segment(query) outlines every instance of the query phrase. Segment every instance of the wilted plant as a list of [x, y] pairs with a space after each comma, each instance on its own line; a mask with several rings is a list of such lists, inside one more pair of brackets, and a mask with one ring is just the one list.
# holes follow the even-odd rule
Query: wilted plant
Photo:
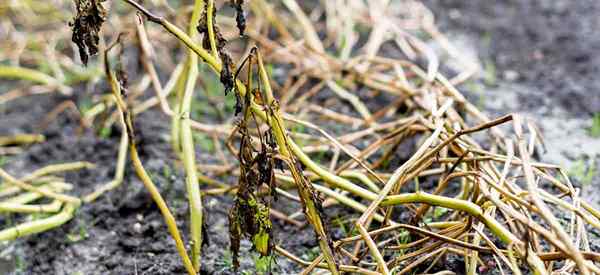
[[[316, 26], [295, 0], [284, 0], [281, 7], [261, 0], [245, 3], [261, 20], [246, 20], [242, 1], [231, 1], [236, 18], [218, 23], [216, 3], [212, 0], [194, 2], [187, 32], [131, 0], [124, 0], [151, 22], [159, 24], [172, 39], [182, 42], [188, 53], [171, 74], [171, 80], [163, 86], [154, 67], [152, 48], [141, 17], [136, 18], [136, 31], [142, 54], [141, 62], [155, 92], [154, 96], [144, 101], [124, 93], [124, 77], [114, 73], [109, 61], [108, 50], [118, 44], [110, 44], [104, 56], [105, 74], [113, 90], [109, 99], [92, 107], [84, 116], [92, 121], [97, 114], [116, 106], [119, 111], [104, 123], [121, 122], [123, 129], [115, 179], [82, 200], [88, 202], [122, 183], [125, 155], [129, 151], [135, 171], [159, 208], [188, 273], [195, 274], [201, 270], [201, 246], [205, 241], [202, 196], [235, 192], [235, 201], [229, 213], [230, 248], [233, 255], [233, 266], [237, 268], [241, 238], [249, 238], [261, 256], [270, 256], [275, 252], [305, 267], [304, 275], [316, 268], [328, 269], [330, 273], [403, 274], [416, 270], [428, 274], [445, 255], [454, 254], [464, 258], [466, 274], [475, 274], [491, 260], [503, 273], [505, 268], [517, 275], [524, 267], [539, 275], [555, 271], [588, 274], [600, 272], [596, 263], [600, 256], [589, 248], [586, 227], [600, 230], [600, 212], [579, 199], [578, 192], [560, 167], [530, 160], [540, 138], [535, 126], [513, 114], [489, 120], [455, 88], [478, 68], [467, 62], [463, 71], [449, 79], [439, 72], [440, 61], [433, 50], [410, 31], [427, 34], [451, 56], [460, 59], [460, 55], [434, 27], [431, 15], [416, 2], [407, 1], [408, 10], [396, 16], [406, 21], [397, 21], [386, 10], [389, 3], [351, 0], [335, 9], [323, 8], [325, 31], [317, 31]], [[183, 162], [190, 213], [189, 252], [166, 203], [145, 170], [137, 152], [133, 125], [134, 115], [160, 103], [160, 110], [171, 117], [171, 141], [173, 149]], [[191, 118], [196, 81], [204, 77], [198, 73], [199, 59], [218, 76], [226, 95], [236, 98], [235, 115], [240, 117], [234, 124], [205, 124]], [[14, 179], [0, 169], [0, 175], [11, 185], [27, 191], [26, 195], [53, 198], [58, 202], [51, 213], [61, 212], [54, 217], [0, 231], [0, 235], [8, 239], [49, 229], [70, 220], [81, 199], [61, 193], [68, 188], [48, 190], [32, 185], [34, 178]], [[196, 158], [193, 131], [209, 133], [230, 145], [230, 150], [239, 163], [227, 172], [238, 176], [237, 186], [229, 186], [204, 177]], [[73, 27], [73, 40], [79, 46], [82, 62], [98, 51], [100, 26], [106, 18], [104, 7], [97, 1], [77, 1], [77, 14]], [[285, 241], [275, 240], [272, 216], [297, 226], [302, 213], [314, 231], [319, 244], [319, 255], [307, 263], [285, 248]], [[346, 236], [338, 241], [330, 238], [326, 208], [337, 203], [358, 213], [351, 230], [343, 230]], [[233, 31], [237, 36], [246, 34], [252, 39], [245, 58], [237, 65], [226, 37]], [[277, 198], [299, 202], [302, 208], [297, 214], [282, 214], [273, 209]], [[273, 80], [265, 62], [292, 67], [283, 73], [284, 83]], [[381, 49], [386, 42], [394, 43], [407, 59], [390, 59]], [[329, 93], [328, 101], [348, 107], [348, 113], [328, 107], [332, 104], [310, 99], [320, 92]], [[30, 73], [25, 79], [47, 84], [62, 84], [50, 76]], [[398, 156], [401, 145], [409, 141], [416, 143], [416, 150], [403, 159]], [[480, 144], [470, 136], [479, 132], [490, 134], [487, 143]], [[513, 126], [512, 136], [494, 127], [511, 122]], [[288, 132], [288, 123], [306, 128], [302, 133]], [[564, 225], [555, 215], [559, 211], [571, 219]], [[200, 190], [200, 181], [209, 183], [219, 188]], [[426, 64], [425, 70], [412, 62], [420, 56]], [[0, 75], [15, 76], [14, 71], [0, 67]], [[375, 105], [371, 97], [382, 97], [387, 105]], [[176, 94], [173, 109], [168, 99], [173, 90]], [[23, 200], [13, 211], [30, 206]], [[554, 188], [550, 191], [540, 188], [542, 182]], [[404, 211], [410, 217], [404, 220], [398, 211]], [[329, 127], [332, 121], [343, 127]], [[423, 188], [424, 181], [433, 186]]]

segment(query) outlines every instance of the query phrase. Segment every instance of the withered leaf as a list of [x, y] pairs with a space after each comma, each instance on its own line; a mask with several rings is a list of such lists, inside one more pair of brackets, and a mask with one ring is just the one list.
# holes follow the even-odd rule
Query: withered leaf
[[[203, 36], [202, 41], [202, 45], [204, 49], [210, 50], [210, 42], [208, 34], [207, 11], [208, 8], [206, 4], [205, 7], [198, 22], [198, 24], [196, 28], [199, 34]], [[212, 16], [212, 20], [213, 32], [215, 36], [217, 51], [220, 53], [222, 53], [227, 43], [227, 41], [222, 34], [217, 24], [216, 19], [216, 9], [213, 5]]]
[[78, 47], [81, 60], [85, 66], [87, 65], [89, 56], [97, 55], [98, 51], [99, 33], [103, 24], [106, 20], [107, 12], [102, 4], [103, 0], [75, 0], [77, 13], [72, 23], [70, 23], [73, 29], [72, 40]]
[[[270, 190], [271, 195], [275, 193], [275, 186], [273, 166], [274, 166], [274, 150], [261, 136], [260, 141], [260, 150], [254, 148], [252, 140], [253, 138], [248, 129], [248, 120], [249, 116], [244, 115], [238, 125], [237, 130], [241, 137], [238, 154], [238, 158], [240, 165], [240, 174], [238, 182], [238, 190], [236, 196], [235, 202], [229, 213], [230, 246], [233, 256], [233, 265], [236, 270], [239, 266], [238, 258], [241, 238], [248, 238], [252, 240], [254, 250], [258, 252], [263, 256], [270, 255], [274, 244], [273, 240], [272, 227], [269, 214], [270, 202], [266, 200], [266, 196], [262, 197], [257, 195], [259, 189], [262, 185], [266, 185]], [[246, 101], [243, 111], [248, 113], [248, 104]], [[244, 99], [249, 100], [249, 95]]]
[[[226, 95], [235, 88], [235, 83], [233, 73], [235, 67], [232, 58], [226, 50], [227, 41], [223, 36], [216, 22], [216, 9], [213, 5], [212, 16], [212, 25], [213, 31], [216, 41], [216, 47], [222, 62], [222, 69], [220, 73], [220, 81], [224, 87], [224, 93]], [[209, 50], [211, 49], [209, 36], [207, 19], [208, 15], [208, 7], [206, 4], [199, 21], [197, 27], [199, 34], [203, 35], [202, 44], [203, 48]], [[236, 94], [236, 101], [235, 112], [236, 116], [241, 111], [242, 107], [240, 96]]]
[[235, 110], [235, 114], [233, 115], [237, 116], [240, 112], [241, 113], [243, 109], [243, 105], [242, 102], [241, 97], [237, 91], [235, 94], [236, 99]]
[[[234, 80], [232, 72], [233, 62], [231, 57], [226, 52], [222, 52], [221, 54], [222, 64], [222, 69], [220, 75], [220, 81], [224, 86], [224, 90], [226, 96], [234, 87]], [[236, 114], [240, 111], [242, 111], [236, 108]], [[235, 105], [238, 106], [239, 102]], [[239, 101], [239, 97], [238, 100]]]
[[246, 24], [246, 20], [244, 12], [243, 7], [242, 8], [244, 1], [242, 0], [231, 0], [231, 5], [235, 8], [236, 12], [236, 21], [240, 36], [243, 36], [245, 32]]

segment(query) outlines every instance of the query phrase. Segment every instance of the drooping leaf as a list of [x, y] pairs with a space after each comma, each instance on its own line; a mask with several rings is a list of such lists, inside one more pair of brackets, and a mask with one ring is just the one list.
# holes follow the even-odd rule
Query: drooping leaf
[[[235, 85], [232, 72], [233, 62], [231, 58], [227, 53], [223, 52], [221, 55], [222, 63], [222, 69], [220, 75], [220, 80], [221, 82], [224, 86], [224, 92], [226, 96], [230, 91], [234, 89], [234, 85]], [[236, 116], [241, 110], [238, 109], [240, 103], [239, 97], [238, 99], [237, 97], [238, 101], [236, 104]]]
[[[212, 16], [212, 27], [217, 51], [221, 59], [222, 67], [220, 74], [220, 81], [224, 87], [224, 93], [226, 95], [235, 88], [235, 83], [233, 73], [236, 68], [230, 55], [226, 50], [227, 42], [216, 23], [216, 9], [213, 5]], [[203, 49], [211, 50], [209, 35], [209, 29], [207, 17], [208, 17], [208, 5], [206, 4], [199, 20], [197, 27], [199, 34], [203, 35], [202, 42]], [[236, 94], [236, 107], [235, 105], [236, 115], [241, 111], [241, 103], [239, 95]]]
[[246, 237], [252, 241], [254, 250], [258, 252], [263, 256], [270, 256], [273, 247], [272, 224], [270, 218], [270, 202], [267, 196], [257, 196], [260, 186], [267, 186], [270, 190], [270, 194], [275, 194], [274, 159], [274, 148], [260, 134], [260, 149], [253, 147], [253, 138], [248, 129], [248, 120], [251, 116], [247, 115], [249, 103], [249, 97], [247, 93], [245, 104], [240, 109], [244, 114], [238, 125], [237, 130], [241, 138], [239, 145], [238, 158], [240, 165], [240, 176], [238, 182], [238, 190], [234, 204], [229, 213], [230, 241], [230, 250], [232, 251], [234, 268], [238, 269], [239, 263], [238, 259], [241, 239]]
[[78, 46], [80, 58], [84, 65], [87, 65], [89, 57], [98, 54], [99, 33], [103, 24], [106, 20], [107, 12], [101, 3], [104, 0], [75, 0], [77, 14], [76, 15], [73, 22], [70, 24], [73, 30], [72, 41]]
[[246, 20], [244, 12], [243, 7], [242, 8], [244, 1], [242, 0], [231, 0], [231, 5], [235, 8], [236, 12], [236, 21], [237, 27], [239, 31], [240, 36], [243, 36], [245, 32], [246, 24]]

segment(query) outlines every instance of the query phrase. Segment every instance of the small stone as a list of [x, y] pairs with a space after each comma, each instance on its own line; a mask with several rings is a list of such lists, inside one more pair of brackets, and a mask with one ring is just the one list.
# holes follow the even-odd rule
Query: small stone
[[538, 61], [543, 59], [544, 58], [544, 54], [543, 53], [540, 49], [537, 49], [533, 51], [532, 56], [534, 60]]
[[513, 81], [517, 80], [520, 76], [520, 75], [517, 71], [511, 70], [507, 70], [503, 72], [503, 78], [508, 81]]
[[212, 208], [217, 206], [219, 202], [217, 201], [219, 200], [214, 199], [210, 199], [212, 200], [209, 200], [207, 204], [207, 208]]
[[457, 9], [451, 9], [449, 12], [449, 17], [454, 20], [458, 19], [462, 16], [460, 11]]
[[133, 226], [134, 233], [135, 232], [139, 234], [143, 233], [142, 232], [142, 225], [139, 223], [135, 223]]
[[142, 214], [137, 214], [136, 216], [136, 220], [140, 222], [143, 221], [144, 218]]

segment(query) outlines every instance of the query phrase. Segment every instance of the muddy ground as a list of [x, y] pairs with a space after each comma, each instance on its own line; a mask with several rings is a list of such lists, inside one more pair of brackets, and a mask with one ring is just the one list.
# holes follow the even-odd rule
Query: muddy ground
[[[560, 164], [572, 170], [579, 165], [588, 170], [593, 165], [600, 172], [600, 139], [589, 136], [593, 113], [600, 111], [600, 57], [596, 54], [600, 48], [600, 2], [591, 0], [569, 1], [464, 1], [456, 0], [442, 1], [426, 0], [425, 4], [432, 9], [443, 32], [467, 54], [478, 58], [484, 70], [480, 78], [461, 87], [472, 101], [493, 116], [511, 112], [519, 112], [534, 120], [543, 131], [547, 151], [540, 154], [542, 160]], [[1, 247], [0, 274], [179, 274], [184, 271], [158, 211], [132, 171], [127, 170], [124, 185], [92, 204], [83, 206], [72, 221], [56, 230], [25, 238]], [[47, 164], [83, 160], [97, 163], [97, 169], [65, 174], [68, 181], [80, 186], [79, 192], [86, 193], [112, 176], [120, 130], [115, 129], [109, 138], [101, 138], [91, 132], [78, 133], [78, 119], [71, 115], [62, 115], [43, 132], [47, 138], [47, 143], [32, 146], [23, 154], [3, 160], [3, 168], [18, 176]], [[187, 210], [181, 170], [173, 165], [176, 161], [167, 139], [169, 133], [168, 118], [156, 111], [149, 111], [138, 117], [136, 126], [143, 137], [140, 149], [144, 163], [161, 189], [179, 221], [186, 220]], [[227, 214], [231, 199], [224, 197], [207, 197], [204, 202], [207, 207], [209, 244], [203, 251], [204, 274], [232, 274], [231, 257], [228, 253]], [[78, 100], [57, 95], [43, 95], [20, 99], [10, 106], [0, 106], [0, 135], [34, 131], [47, 112], [65, 99]], [[307, 258], [314, 257], [314, 253], [306, 248], [317, 246], [312, 231], [275, 222], [276, 238], [287, 247]], [[581, 187], [588, 201], [600, 206], [600, 180], [597, 172], [591, 182], [583, 182], [574, 171], [575, 184]], [[293, 274], [299, 271], [297, 266], [278, 256], [271, 267], [274, 274]], [[254, 267], [257, 254], [243, 253], [241, 273], [256, 274]], [[332, 221], [347, 214], [332, 207], [325, 212]], [[208, 162], [212, 156], [198, 153], [202, 161]], [[281, 206], [291, 210], [299, 207], [293, 204]], [[187, 233], [187, 224], [181, 222], [180, 229]], [[235, 178], [223, 178], [231, 184]], [[247, 251], [251, 245], [245, 243], [243, 247]]]
[[[426, 4], [436, 16], [437, 26], [468, 55], [478, 59], [483, 70], [480, 80], [474, 83], [467, 83], [461, 87], [471, 100], [490, 115], [499, 115], [511, 112], [517, 112], [533, 120], [541, 130], [546, 147], [539, 154], [541, 161], [559, 164], [569, 170], [587, 200], [596, 206], [600, 205], [600, 174], [593, 171], [600, 171], [600, 138], [590, 135], [594, 115], [600, 113], [600, 58], [598, 54], [600, 50], [600, 2], [596, 1], [467, 1], [454, 0], [442, 1], [426, 0]], [[590, 181], [580, 174], [581, 169], [587, 172], [591, 170], [594, 175]]]

